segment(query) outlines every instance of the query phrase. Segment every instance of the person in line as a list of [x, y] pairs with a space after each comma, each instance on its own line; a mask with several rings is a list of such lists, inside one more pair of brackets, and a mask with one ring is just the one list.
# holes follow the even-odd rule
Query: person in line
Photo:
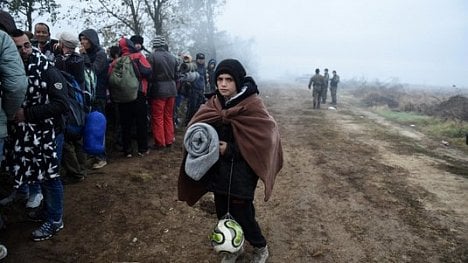
[[144, 39], [142, 36], [138, 35], [134, 35], [130, 37], [130, 39], [133, 43], [135, 47], [138, 52], [143, 52], [144, 50], [144, 55], [146, 56], [151, 53], [151, 52], [146, 49], [144, 45]]
[[[135, 124], [136, 126], [136, 137], [138, 150], [137, 154], [141, 157], [149, 154], [147, 137], [148, 123], [147, 114], [148, 116], [147, 102], [148, 79], [151, 75], [151, 66], [144, 55], [135, 48], [132, 41], [124, 37], [119, 40], [119, 45], [122, 57], [129, 56], [132, 61], [134, 66], [138, 70], [135, 70], [137, 76], [140, 83], [136, 99], [130, 102], [124, 103], [117, 103], [118, 113], [120, 118], [122, 134], [122, 144], [124, 155], [128, 158], [133, 157], [132, 142], [132, 129]], [[109, 68], [109, 75], [110, 73], [119, 59], [113, 61]]]
[[[109, 130], [109, 134], [108, 138], [110, 138], [111, 143], [113, 146], [112, 150], [115, 150], [121, 153], [123, 149], [122, 146], [122, 133], [120, 124], [120, 120], [117, 103], [113, 102], [112, 103], [112, 99], [108, 105], [107, 116], [107, 127]], [[120, 48], [117, 43], [117, 45], [112, 46], [107, 49], [108, 58], [108, 62], [109, 66], [117, 59], [121, 56], [121, 52]]]
[[[228, 213], [240, 224], [244, 232], [245, 238], [253, 247], [253, 262], [265, 262], [269, 255], [267, 242], [256, 219], [253, 201], [259, 177], [265, 185], [265, 202], [270, 198], [277, 173], [281, 170], [283, 162], [283, 156], [280, 136], [277, 123], [268, 112], [264, 104], [258, 95], [259, 91], [253, 78], [246, 76], [246, 72], [243, 66], [237, 59], [227, 59], [220, 62], [217, 67], [215, 73], [217, 89], [216, 94], [203, 104], [189, 123], [189, 128], [192, 124], [200, 122], [210, 124], [216, 131], [219, 138], [219, 158], [212, 167], [206, 167], [206, 172], [199, 182], [194, 180], [186, 174], [186, 152], [181, 165], [178, 183], [178, 198], [192, 207], [207, 191], [214, 192], [216, 212], [218, 219], [222, 218]], [[234, 262], [243, 251], [242, 249], [237, 253], [224, 255], [223, 262]], [[204, 164], [200, 163], [197, 169]]]
[[162, 36], [157, 36], [153, 41], [153, 52], [150, 56], [150, 62], [152, 70], [152, 74], [153, 78], [151, 83], [149, 95], [151, 107], [151, 118], [152, 132], [154, 140], [154, 148], [158, 150], [171, 147], [175, 139], [174, 128], [174, 111], [175, 99], [177, 95], [176, 81], [177, 68], [178, 66], [176, 57], [164, 48], [167, 46], [166, 39]]
[[[26, 206], [26, 210], [33, 210], [37, 208], [41, 205], [42, 201], [44, 198], [39, 181], [34, 183], [21, 185], [16, 191], [13, 191], [12, 196], [16, 196], [14, 197], [20, 199], [24, 198], [27, 199]], [[27, 35], [30, 42], [34, 43], [33, 38], [27, 32], [23, 32]], [[52, 50], [52, 46], [48, 45], [46, 48]], [[48, 57], [49, 61], [54, 56], [52, 55]], [[39, 28], [42, 25], [38, 25]], [[49, 53], [49, 55], [53, 53]]]
[[[96, 75], [97, 81], [95, 98], [94, 99], [92, 109], [100, 112], [106, 116], [107, 94], [108, 72], [109, 66], [106, 51], [101, 47], [97, 32], [93, 29], [86, 29], [79, 34], [79, 42], [80, 40], [79, 52], [83, 57], [85, 66], [91, 69]], [[95, 161], [92, 165], [92, 169], [99, 169], [107, 165], [107, 156], [105, 152], [102, 154], [95, 156]]]
[[214, 59], [210, 59], [208, 63], [207, 70], [206, 80], [207, 82], [205, 89], [205, 98], [208, 99], [212, 96], [215, 95], [216, 87], [216, 82], [214, 72], [215, 72], [216, 64], [216, 60]]
[[320, 109], [321, 98], [321, 94], [324, 84], [324, 77], [320, 74], [320, 70], [317, 68], [315, 71], [315, 75], [311, 77], [308, 86], [309, 91], [313, 85], [312, 95], [313, 97], [313, 109]]
[[337, 74], [335, 70], [333, 70], [332, 73], [332, 78], [330, 82], [330, 90], [332, 101], [332, 105], [336, 105], [337, 104], [337, 100], [336, 96], [338, 83], [340, 82], [340, 78]]
[[48, 60], [52, 62], [55, 61], [55, 56], [59, 54], [59, 50], [56, 49], [58, 42], [58, 40], [54, 39], [51, 38], [50, 28], [46, 23], [40, 22], [35, 24], [34, 29], [34, 39], [32, 39], [33, 46], [37, 47], [48, 59]]
[[198, 72], [199, 76], [193, 83], [189, 92], [188, 99], [187, 112], [185, 121], [186, 127], [192, 117], [203, 103], [204, 103], [205, 99], [204, 94], [206, 82], [206, 76], [205, 55], [202, 53], [197, 53], [196, 56], [196, 67], [197, 65], [196, 71]]
[[14, 118], [15, 123], [12, 127], [12, 138], [9, 150], [9, 172], [13, 174], [16, 188], [25, 183], [33, 183], [39, 181], [44, 195], [44, 204], [43, 209], [31, 215], [33, 219], [44, 223], [32, 233], [32, 240], [37, 241], [49, 239], [63, 229], [63, 186], [60, 179], [59, 166], [61, 156], [61, 146], [63, 142], [63, 123], [62, 116], [68, 111], [67, 95], [67, 85], [62, 75], [41, 52], [33, 46], [25, 33], [20, 30], [15, 30], [12, 34], [15, 43], [22, 58], [25, 70], [28, 77], [28, 88], [21, 108], [15, 113]]
[[[65, 130], [64, 137], [64, 141], [62, 157], [63, 157], [61, 162], [64, 174], [62, 176], [62, 182], [65, 184], [73, 184], [83, 181], [87, 174], [86, 167], [86, 155], [83, 150], [83, 141], [81, 136], [69, 134]], [[73, 34], [66, 32], [64, 32], [60, 35], [57, 50], [61, 51], [56, 57], [55, 65], [58, 69], [68, 73], [74, 77], [74, 78], [82, 88], [85, 84], [84, 61], [81, 55], [75, 51], [79, 43], [78, 38]]]
[[324, 84], [322, 88], [321, 95], [321, 103], [324, 104], [326, 103], [327, 98], [327, 94], [329, 82], [329, 77], [328, 68], [325, 68], [324, 71]]
[[[3, 153], [6, 137], [8, 136], [7, 127], [8, 122], [13, 120], [15, 112], [19, 109], [23, 101], [27, 86], [27, 79], [21, 58], [14, 43], [9, 34], [17, 28], [12, 17], [6, 12], [0, 10], [0, 91], [2, 95], [0, 98], [0, 121], [0, 160], [3, 160]], [[0, 260], [4, 259], [7, 255], [7, 248], [3, 245], [0, 244]]]
[[[17, 189], [12, 191], [12, 192], [9, 196], [4, 198], [5, 199], [0, 200], [0, 204], [5, 205], [15, 200], [23, 200], [23, 199], [27, 200], [25, 206], [27, 210], [31, 210], [35, 209], [41, 205], [43, 198], [43, 196], [40, 185], [37, 181], [37, 183], [27, 184], [23, 184]], [[4, 23], [7, 28], [9, 28], [8, 32], [12, 32], [17, 29], [12, 17], [10, 21], [3, 12], [1, 16], [5, 18]], [[29, 38], [31, 42], [32, 37], [28, 35], [28, 40]], [[18, 56], [19, 56], [17, 50], [15, 50]], [[9, 23], [13, 23], [12, 25], [8, 25]], [[9, 18], [11, 16], [8, 14]]]
[[176, 129], [183, 128], [185, 127], [186, 122], [188, 107], [188, 99], [195, 81], [199, 78], [199, 74], [196, 69], [197, 68], [196, 64], [192, 60], [191, 55], [187, 52], [180, 52], [178, 59], [178, 66], [176, 86], [177, 88], [177, 94], [175, 102], [174, 113], [174, 123]]

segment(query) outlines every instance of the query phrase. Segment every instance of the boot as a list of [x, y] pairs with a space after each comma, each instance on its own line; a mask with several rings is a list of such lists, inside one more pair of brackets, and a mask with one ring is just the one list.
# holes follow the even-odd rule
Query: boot
[[268, 247], [266, 246], [264, 247], [258, 248], [254, 247], [253, 252], [253, 257], [251, 263], [265, 263], [269, 255]]
[[234, 253], [226, 253], [223, 257], [221, 263], [235, 263], [238, 257], [244, 252], [244, 248], [242, 246], [241, 248], [238, 252]]

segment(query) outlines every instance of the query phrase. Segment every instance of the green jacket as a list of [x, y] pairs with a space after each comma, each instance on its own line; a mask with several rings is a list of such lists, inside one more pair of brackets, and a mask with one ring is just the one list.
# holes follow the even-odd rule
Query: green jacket
[[24, 65], [15, 44], [8, 34], [0, 30], [0, 90], [1, 94], [0, 103], [0, 138], [4, 138], [7, 137], [7, 120], [12, 120], [16, 111], [20, 108], [21, 104], [25, 98], [25, 94], [27, 86], [27, 78], [25, 72]]

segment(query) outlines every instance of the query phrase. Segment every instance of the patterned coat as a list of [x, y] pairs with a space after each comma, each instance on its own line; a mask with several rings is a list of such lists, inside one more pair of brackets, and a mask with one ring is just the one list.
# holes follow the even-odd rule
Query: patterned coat
[[26, 121], [16, 123], [10, 126], [9, 138], [6, 144], [6, 148], [7, 168], [14, 177], [15, 181], [14, 186], [17, 187], [24, 183], [29, 183], [57, 177], [59, 176], [59, 164], [55, 140], [56, 136], [57, 127], [61, 126], [62, 119], [62, 115], [66, 113], [68, 107], [66, 98], [67, 94], [67, 90], [65, 80], [58, 70], [52, 66], [45, 56], [38, 49], [34, 48], [26, 69], [26, 74], [28, 77], [28, 86], [22, 107], [24, 110]]

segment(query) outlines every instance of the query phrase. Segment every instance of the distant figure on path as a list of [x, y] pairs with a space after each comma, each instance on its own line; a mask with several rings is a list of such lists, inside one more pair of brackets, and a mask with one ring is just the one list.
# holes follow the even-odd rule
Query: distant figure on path
[[337, 74], [335, 70], [333, 70], [332, 74], [333, 74], [332, 78], [330, 82], [330, 89], [332, 101], [332, 105], [336, 105], [337, 104], [336, 95], [337, 90], [337, 86], [340, 81], [340, 77]]
[[321, 99], [321, 103], [324, 104], [326, 103], [327, 98], [327, 94], [329, 82], [329, 77], [328, 68], [325, 68], [324, 71], [324, 86], [322, 88]]
[[324, 85], [324, 77], [318, 73], [321, 71], [317, 68], [315, 71], [315, 75], [311, 77], [308, 86], [309, 91], [313, 85], [312, 96], [313, 94], [313, 108], [316, 109], [320, 109], [321, 95], [322, 89]]

